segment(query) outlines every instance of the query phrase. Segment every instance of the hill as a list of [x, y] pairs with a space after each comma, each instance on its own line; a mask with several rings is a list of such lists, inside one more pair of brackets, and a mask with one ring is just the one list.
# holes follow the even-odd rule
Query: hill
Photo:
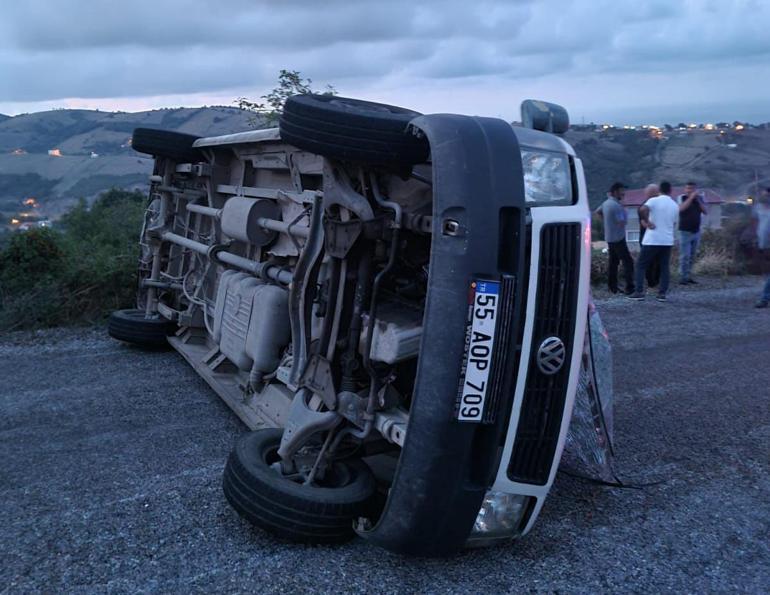
[[713, 188], [727, 199], [741, 199], [755, 192], [755, 184], [762, 186], [770, 185], [770, 129], [769, 125], [753, 126], [746, 125], [741, 131], [733, 127], [711, 130], [702, 128], [683, 130], [676, 129], [665, 132], [659, 136], [646, 130], [628, 130], [620, 129], [598, 130], [592, 127], [573, 127], [564, 137], [574, 148], [583, 161], [591, 204], [596, 205], [602, 201], [606, 191], [613, 182], [620, 181], [633, 188], [638, 188], [667, 179], [675, 185], [682, 185], [688, 181], [694, 181], [703, 187]]
[[[151, 159], [132, 150], [128, 142], [134, 128], [141, 126], [174, 130], [204, 136], [232, 133], [249, 129], [248, 113], [233, 107], [163, 109], [134, 113], [81, 110], [56, 110], [9, 117], [0, 114], [0, 221], [6, 222], [13, 214], [23, 211], [22, 200], [35, 196], [38, 206], [36, 215], [55, 218], [80, 197], [92, 198], [110, 187], [145, 189], [152, 166]], [[741, 198], [754, 192], [755, 179], [761, 185], [770, 185], [770, 125], [737, 129], [733, 127], [711, 130], [703, 128], [666, 130], [661, 136], [648, 130], [604, 129], [591, 126], [574, 126], [565, 136], [583, 160], [591, 202], [594, 206], [603, 199], [606, 189], [615, 181], [622, 181], [633, 188], [666, 179], [678, 186], [691, 179], [705, 187], [712, 187], [727, 198]], [[48, 154], [58, 148], [57, 156]]]
[[[205, 107], [156, 110], [136, 113], [108, 112], [89, 110], [57, 110], [0, 118], [0, 211], [6, 215], [18, 212], [24, 198], [35, 197], [39, 205], [39, 215], [55, 217], [80, 197], [91, 198], [110, 187], [131, 188], [144, 188], [152, 167], [152, 159], [132, 150], [128, 142], [135, 127], [163, 128], [203, 136], [226, 134], [248, 129], [248, 113], [229, 107]], [[57, 148], [57, 155], [48, 154]]]

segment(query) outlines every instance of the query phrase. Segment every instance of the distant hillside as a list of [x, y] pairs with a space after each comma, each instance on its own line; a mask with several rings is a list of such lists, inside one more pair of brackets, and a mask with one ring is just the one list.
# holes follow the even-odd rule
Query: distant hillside
[[[35, 196], [39, 205], [35, 215], [56, 217], [80, 197], [91, 198], [112, 187], [145, 189], [152, 165], [151, 158], [133, 151], [128, 143], [134, 127], [149, 127], [176, 130], [201, 136], [211, 136], [249, 130], [248, 113], [232, 107], [168, 109], [134, 113], [81, 110], [57, 110], [9, 117], [0, 114], [0, 225], [22, 210], [22, 200]], [[612, 129], [603, 131], [590, 126], [574, 126], [565, 136], [583, 160], [592, 204], [598, 204], [613, 181], [621, 181], [634, 188], [667, 179], [678, 186], [691, 179], [704, 186], [712, 187], [728, 198], [738, 198], [754, 192], [755, 175], [761, 185], [770, 185], [770, 128], [766, 125], [738, 131], [674, 130], [666, 132], [663, 139], [655, 139], [645, 130]], [[61, 156], [50, 156], [48, 150], [59, 149]]]
[[[40, 215], [55, 217], [80, 197], [91, 198], [110, 187], [145, 188], [152, 166], [151, 159], [132, 150], [128, 142], [135, 127], [163, 128], [203, 136], [226, 134], [249, 129], [247, 113], [231, 107], [168, 109], [131, 113], [84, 110], [58, 110], [21, 115], [13, 117], [0, 116], [0, 214], [12, 214], [20, 210], [21, 201], [31, 196], [38, 199]], [[58, 149], [62, 156], [50, 156], [48, 150]]]
[[691, 179], [703, 187], [712, 187], [727, 199], [739, 199], [755, 192], [755, 180], [762, 186], [770, 186], [770, 128], [765, 125], [737, 131], [730, 128], [723, 133], [699, 129], [688, 131], [666, 131], [661, 139], [654, 139], [648, 131], [615, 129], [604, 131], [575, 127], [564, 136], [574, 148], [584, 163], [591, 204], [599, 204], [611, 184], [618, 180], [633, 188], [640, 188], [650, 183], [668, 180], [675, 185], [682, 185]]

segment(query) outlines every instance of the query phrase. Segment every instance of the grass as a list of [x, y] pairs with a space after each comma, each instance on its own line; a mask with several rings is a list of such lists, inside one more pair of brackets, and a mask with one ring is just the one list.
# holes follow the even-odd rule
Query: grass
[[736, 268], [735, 263], [732, 256], [725, 251], [715, 250], [710, 250], [699, 256], [692, 267], [693, 275], [697, 276], [718, 277], [726, 277], [732, 273]]
[[[702, 235], [699, 250], [692, 269], [694, 276], [713, 277], [723, 277], [753, 273], [763, 272], [767, 258], [746, 245], [746, 238], [751, 239], [751, 234], [746, 231], [746, 221], [727, 224], [722, 230], [705, 230]], [[609, 255], [597, 249], [592, 250], [591, 279], [592, 285], [599, 286], [607, 284], [609, 263]], [[676, 278], [679, 260], [678, 247], [674, 246], [671, 257], [672, 276]]]

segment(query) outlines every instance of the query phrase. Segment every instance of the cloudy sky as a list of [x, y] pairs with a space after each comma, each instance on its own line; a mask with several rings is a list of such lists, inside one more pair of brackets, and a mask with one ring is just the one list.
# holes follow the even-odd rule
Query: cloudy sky
[[256, 98], [270, 90], [281, 68], [299, 70], [321, 87], [331, 82], [341, 94], [402, 105], [425, 112], [445, 111], [516, 118], [521, 99], [532, 97], [563, 103], [575, 121], [658, 123], [681, 121], [770, 121], [770, 2], [763, 0], [478, 0], [421, 2], [413, 0], [20, 0], [4, 3], [0, 23], [0, 113], [14, 114], [63, 107], [137, 110], [168, 106], [227, 105], [240, 95]]

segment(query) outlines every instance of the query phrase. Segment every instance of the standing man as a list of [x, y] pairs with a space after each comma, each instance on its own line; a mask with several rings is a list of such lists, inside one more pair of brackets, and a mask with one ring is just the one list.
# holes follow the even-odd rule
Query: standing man
[[766, 281], [760, 299], [756, 302], [755, 307], [758, 308], [767, 308], [770, 304], [770, 275]]
[[645, 296], [643, 291], [645, 274], [648, 267], [654, 262], [660, 263], [660, 284], [656, 299], [662, 302], [666, 301], [670, 278], [670, 256], [672, 247], [674, 243], [674, 233], [679, 215], [679, 208], [670, 195], [671, 191], [671, 186], [669, 182], [660, 182], [660, 195], [649, 199], [640, 209], [641, 223], [646, 227], [636, 271], [636, 292], [628, 296], [631, 300], [643, 300]]
[[677, 200], [679, 207], [680, 272], [679, 284], [693, 284], [697, 282], [691, 278], [691, 269], [698, 248], [700, 237], [701, 216], [708, 213], [705, 204], [705, 199], [702, 194], [698, 192], [695, 182], [688, 182], [685, 187], [685, 193], [679, 196]]
[[[758, 247], [763, 257], [770, 248], [770, 188], [765, 188], [755, 207], [753, 216], [757, 221], [757, 235]], [[759, 300], [755, 305], [758, 308], [766, 308], [770, 303], [770, 276], [765, 283], [762, 294]]]
[[608, 246], [609, 256], [608, 287], [611, 293], [618, 293], [618, 267], [622, 261], [625, 281], [624, 293], [631, 295], [634, 291], [634, 262], [627, 247], [626, 236], [627, 215], [622, 203], [625, 191], [625, 187], [622, 183], [616, 182], [610, 188], [607, 198], [595, 212], [603, 218], [604, 238]]
[[[654, 288], [659, 284], [660, 278], [660, 270], [658, 262], [653, 262], [648, 267], [646, 271], [646, 277], [648, 288]], [[645, 187], [645, 202], [651, 198], [659, 195], [660, 191], [657, 184], [650, 184]], [[639, 244], [642, 245], [646, 228], [641, 216], [641, 205], [638, 210], [639, 226]]]
[[757, 221], [757, 236], [758, 248], [763, 251], [770, 250], [770, 187], [764, 189], [755, 206], [752, 216]]

